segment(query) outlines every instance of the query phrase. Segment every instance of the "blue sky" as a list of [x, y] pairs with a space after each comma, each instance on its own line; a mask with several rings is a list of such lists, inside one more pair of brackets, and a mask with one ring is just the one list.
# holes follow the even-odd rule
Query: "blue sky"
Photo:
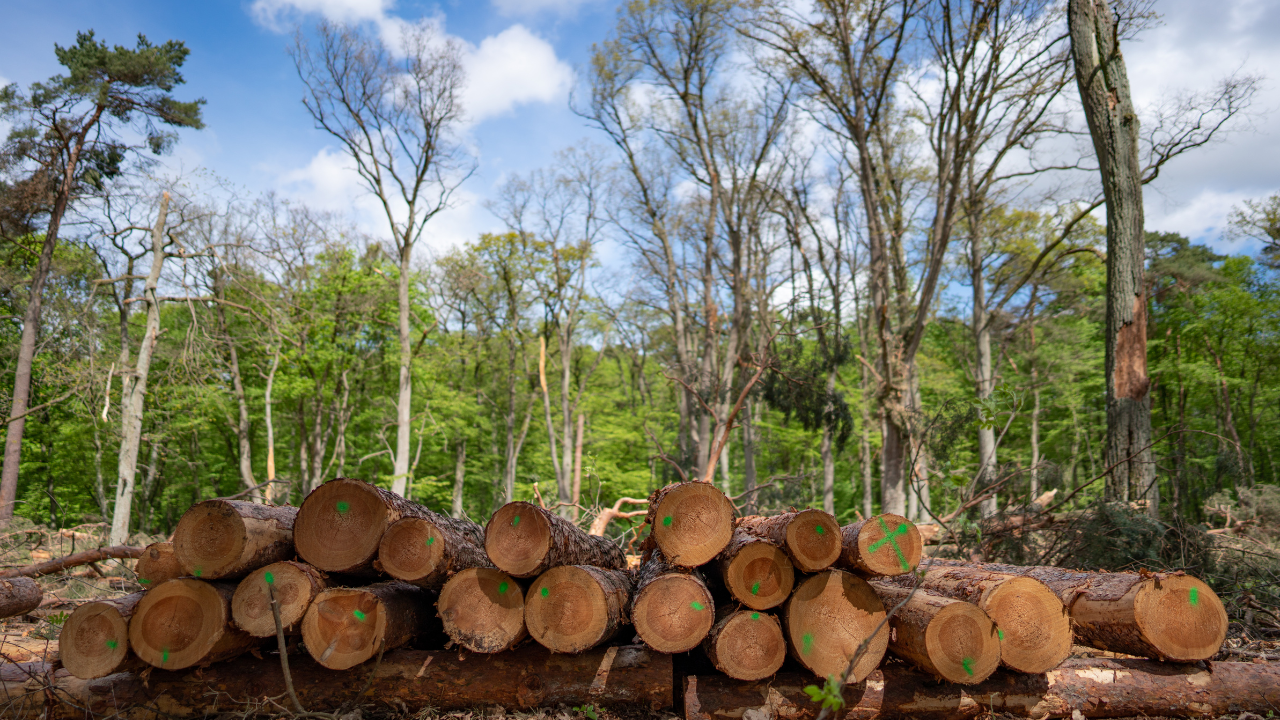
[[[617, 0], [447, 0], [441, 3], [381, 0], [262, 0], [190, 2], [68, 0], [57, 5], [29, 0], [0, 0], [5, 30], [0, 49], [0, 80], [26, 83], [58, 73], [52, 45], [73, 43], [75, 31], [93, 28], [105, 42], [131, 45], [140, 31], [156, 42], [181, 38], [191, 50], [179, 98], [206, 97], [206, 130], [185, 133], [171, 161], [187, 168], [203, 166], [251, 192], [273, 191], [331, 209], [356, 211], [358, 221], [372, 228], [372, 216], [334, 144], [313, 126], [301, 103], [301, 84], [285, 51], [293, 27], [326, 17], [380, 26], [400, 19], [441, 18], [445, 31], [463, 41], [472, 84], [468, 97], [477, 117], [467, 132], [478, 155], [478, 170], [457, 195], [458, 206], [429, 225], [426, 242], [438, 250], [500, 226], [482, 205], [506, 176], [549, 164], [559, 149], [593, 139], [591, 132], [568, 108], [570, 90], [578, 84], [592, 44], [604, 38], [614, 25]], [[1160, 0], [1155, 6], [1165, 23], [1125, 49], [1138, 104], [1159, 102], [1183, 88], [1207, 88], [1218, 78], [1241, 68], [1261, 74], [1280, 66], [1280, 3], [1263, 0]], [[1280, 191], [1280, 76], [1266, 79], [1252, 115], [1224, 142], [1175, 162], [1146, 194], [1149, 228], [1178, 231], [1229, 250], [1217, 235], [1228, 210], [1242, 200]]]

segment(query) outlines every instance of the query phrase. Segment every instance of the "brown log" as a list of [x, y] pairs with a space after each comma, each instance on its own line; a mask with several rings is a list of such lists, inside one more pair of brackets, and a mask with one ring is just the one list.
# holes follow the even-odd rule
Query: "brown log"
[[[451, 711], [496, 706], [527, 711], [535, 708], [586, 705], [655, 712], [672, 707], [674, 674], [671, 657], [639, 646], [601, 648], [578, 655], [554, 654], [533, 642], [517, 650], [493, 656], [401, 649], [387, 652], [371, 678], [372, 666], [341, 674], [320, 666], [305, 654], [290, 656], [290, 671], [299, 700], [311, 712], [333, 712], [360, 696], [359, 704], [377, 716], [411, 714], [427, 707]], [[80, 680], [43, 662], [14, 671], [0, 676], [0, 687], [7, 717], [46, 717], [50, 720], [82, 720], [86, 717], [155, 717], [158, 708], [164, 717], [204, 717], [256, 708], [264, 714], [281, 714], [276, 706], [263, 704], [264, 697], [284, 698], [286, 690], [278, 656], [268, 655], [261, 659], [248, 656], [208, 668], [199, 673], [154, 670], [146, 677], [133, 673], [120, 673], [97, 680]], [[54, 684], [47, 689], [43, 678], [51, 675]]]
[[175, 556], [186, 575], [208, 580], [240, 578], [261, 567], [294, 558], [293, 530], [298, 508], [287, 506], [274, 506], [236, 500], [214, 499], [194, 504], [181, 518], [174, 532], [172, 541]]
[[493, 566], [484, 552], [484, 529], [470, 520], [452, 518], [422, 508], [429, 516], [404, 517], [390, 525], [382, 536], [375, 567], [397, 579], [431, 590], [438, 590], [451, 575], [468, 568]]
[[309, 653], [321, 665], [334, 670], [345, 670], [373, 658], [380, 652], [402, 646], [416, 638], [428, 643], [440, 639], [439, 623], [433, 611], [435, 595], [416, 586], [398, 581], [391, 581], [360, 588], [334, 588], [323, 591], [313, 601], [302, 622], [302, 637]]
[[[1001, 660], [1004, 665], [1020, 672], [1043, 673], [1055, 667], [1070, 654], [1072, 639], [1070, 621], [1066, 609], [1056, 595], [1040, 581], [1024, 576], [994, 572], [971, 566], [929, 565], [919, 586], [926, 591], [975, 604], [985, 612], [995, 624], [1001, 644]], [[899, 576], [885, 579], [887, 583], [910, 588], [916, 581], [915, 576]]]
[[202, 666], [233, 657], [260, 645], [261, 641], [240, 630], [232, 621], [230, 606], [236, 583], [206, 581], [189, 578], [179, 578], [164, 582], [147, 592], [134, 608], [129, 624], [129, 643], [132, 650], [141, 660], [157, 668], [176, 670], [198, 665]]
[[591, 565], [608, 569], [622, 570], [626, 568], [625, 555], [620, 547], [608, 538], [589, 535], [572, 523], [532, 503], [517, 501], [505, 505], [494, 513], [486, 527], [484, 547], [487, 555], [496, 567], [516, 578], [534, 578], [554, 567], [565, 565]]
[[724, 608], [717, 612], [719, 618], [702, 644], [703, 651], [718, 670], [735, 679], [751, 681], [771, 676], [782, 666], [787, 654], [787, 645], [780, 623], [774, 615], [756, 610]]
[[874, 576], [895, 576], [910, 573], [919, 565], [923, 552], [923, 543], [916, 525], [900, 515], [885, 513], [842, 527], [842, 551], [838, 563], [840, 567]]
[[135, 607], [142, 598], [144, 593], [139, 592], [122, 597], [96, 600], [77, 607], [63, 625], [59, 638], [60, 656], [64, 667], [78, 678], [88, 679], [103, 677], [133, 667], [137, 657], [129, 652], [128, 624]]
[[737, 528], [730, 542], [717, 558], [717, 565], [722, 582], [734, 599], [755, 610], [763, 610], [779, 606], [790, 594], [794, 584], [794, 571], [791, 561], [778, 544], [771, 540], [750, 534], [741, 528]]
[[282, 561], [268, 565], [253, 572], [239, 582], [232, 600], [232, 616], [237, 626], [252, 636], [261, 638], [276, 637], [276, 629], [268, 584], [274, 585], [282, 629], [288, 635], [300, 634], [300, 623], [315, 597], [327, 587], [327, 582], [318, 571], [307, 564], [293, 561]]
[[711, 593], [700, 574], [668, 563], [660, 551], [654, 551], [636, 573], [631, 617], [638, 635], [650, 647], [664, 653], [686, 652], [698, 646], [710, 631], [715, 619], [715, 608]]
[[[808, 672], [784, 671], [757, 681], [743, 681], [717, 674], [687, 675], [679, 679], [685, 720], [724, 720], [728, 718], [747, 720], [815, 720], [821, 707], [813, 701], [803, 688], [819, 684]], [[858, 705], [866, 689], [867, 683], [848, 683], [843, 689], [844, 708], [829, 715], [832, 720], [844, 720], [853, 716], [847, 710]]]
[[470, 568], [457, 573], [447, 581], [441, 590], [437, 605], [444, 630], [452, 640], [468, 650], [481, 653], [495, 653], [511, 649], [528, 635], [524, 615], [525, 594], [520, 583], [502, 571], [491, 568]]
[[994, 673], [1000, 664], [1001, 649], [995, 626], [983, 610], [970, 603], [873, 580], [870, 584], [887, 608], [899, 607], [889, 623], [892, 630], [889, 646], [891, 652], [942, 680], [968, 685], [980, 683]]
[[[1217, 654], [1225, 638], [1228, 621], [1224, 606], [1214, 591], [1203, 581], [1181, 573], [1113, 573], [1074, 571], [1044, 566], [1026, 567], [1007, 565], [984, 564], [976, 566], [989, 570], [1027, 576], [1043, 583], [1054, 592], [1069, 610], [1077, 643], [1105, 650], [1155, 659], [1185, 662], [1209, 659]], [[934, 561], [938, 564], [952, 566], [952, 562]]]
[[44, 594], [36, 581], [28, 577], [14, 577], [0, 580], [0, 619], [24, 614], [36, 609], [41, 603]]
[[428, 510], [413, 502], [362, 480], [347, 478], [336, 478], [321, 485], [310, 493], [299, 508], [294, 528], [294, 541], [297, 552], [303, 561], [324, 572], [369, 576], [377, 574], [374, 564], [383, 534], [391, 524], [406, 516], [427, 516]]
[[111, 559], [138, 558], [142, 553], [144, 548], [129, 546], [112, 546], [75, 553], [40, 563], [19, 567], [0, 570], [0, 579], [22, 577], [36, 577], [59, 572], [68, 568]]
[[811, 573], [827, 569], [840, 557], [842, 551], [840, 527], [833, 515], [816, 509], [808, 509], [798, 512], [790, 512], [768, 517], [750, 516], [739, 519], [736, 526], [753, 535], [770, 539], [784, 549], [796, 568], [802, 572]]
[[651, 496], [646, 521], [651, 528], [650, 536], [670, 564], [691, 569], [709, 562], [725, 548], [732, 537], [735, 513], [734, 505], [720, 490], [710, 483], [691, 481], [666, 486], [655, 491]]
[[591, 566], [558, 566], [540, 575], [531, 585], [525, 603], [525, 622], [529, 633], [536, 641], [554, 652], [579, 653], [594, 647], [614, 637], [623, 624], [628, 624], [632, 584], [631, 576], [625, 571], [604, 569]]
[[848, 682], [861, 682], [878, 665], [885, 654], [890, 634], [888, 624], [880, 625], [886, 614], [883, 604], [867, 582], [848, 572], [832, 569], [809, 577], [799, 584], [783, 608], [782, 620], [791, 653], [799, 662], [823, 679], [833, 675], [842, 676], [860, 644], [870, 637], [867, 647], [854, 666]]
[[166, 581], [186, 575], [174, 553], [173, 542], [151, 543], [145, 547], [135, 566], [135, 573], [138, 582], [144, 589], [148, 589]]

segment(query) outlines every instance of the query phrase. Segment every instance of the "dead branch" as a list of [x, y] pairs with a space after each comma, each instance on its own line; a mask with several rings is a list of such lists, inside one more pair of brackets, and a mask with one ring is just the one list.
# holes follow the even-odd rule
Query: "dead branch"
[[144, 548], [132, 546], [112, 546], [78, 553], [36, 564], [0, 570], [0, 578], [17, 577], [35, 577], [59, 572], [68, 568], [109, 559], [137, 558], [141, 556]]

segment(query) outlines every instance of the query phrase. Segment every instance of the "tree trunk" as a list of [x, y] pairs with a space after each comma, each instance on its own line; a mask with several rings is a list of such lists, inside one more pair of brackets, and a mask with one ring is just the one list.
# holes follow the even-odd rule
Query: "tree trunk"
[[174, 550], [173, 543], [169, 542], [151, 544], [145, 547], [135, 567], [135, 573], [138, 582], [146, 589], [152, 588], [159, 584], [186, 574], [176, 557]]
[[159, 332], [159, 304], [156, 293], [165, 258], [165, 228], [170, 196], [166, 191], [161, 198], [157, 219], [152, 231], [152, 264], [144, 289], [144, 297], [147, 308], [146, 328], [142, 337], [132, 379], [128, 386], [128, 392], [121, 402], [121, 443], [119, 453], [116, 497], [109, 542], [114, 545], [124, 544], [128, 538], [135, 484], [137, 457], [140, 444], [144, 406], [149, 370]]
[[626, 558], [620, 547], [608, 538], [589, 535], [567, 520], [540, 507], [526, 502], [513, 502], [503, 506], [491, 518], [485, 529], [484, 547], [489, 559], [500, 569], [517, 578], [536, 577], [551, 568], [563, 565], [593, 565], [608, 569], [626, 569]]
[[78, 606], [64, 623], [59, 638], [59, 657], [63, 666], [76, 677], [84, 679], [95, 679], [138, 666], [136, 657], [129, 652], [128, 624], [135, 607], [145, 594], [140, 592], [117, 598], [104, 598]]
[[374, 565], [384, 531], [402, 517], [440, 518], [437, 514], [400, 496], [361, 480], [346, 478], [337, 478], [318, 487], [307, 496], [298, 511], [294, 526], [294, 541], [298, 556], [321, 571], [365, 575], [376, 574]]
[[417, 508], [425, 515], [404, 517], [388, 526], [379, 543], [378, 560], [375, 567], [397, 579], [431, 590], [438, 590], [450, 576], [469, 567], [493, 567], [484, 551], [484, 530], [477, 524], [468, 520], [439, 515], [425, 508]]
[[[273, 484], [276, 480], [275, 453], [274, 442], [274, 428], [272, 410], [273, 402], [272, 397], [274, 381], [280, 358], [280, 348], [278, 344], [273, 354], [271, 368], [266, 377], [264, 396], [264, 421], [266, 433], [267, 456], [266, 463], [267, 481]], [[287, 487], [281, 490], [274, 485], [268, 485], [266, 494], [269, 500], [278, 504], [284, 504], [288, 501], [290, 493]]]
[[574, 505], [570, 516], [573, 521], [579, 520], [580, 509], [578, 505], [580, 500], [582, 471], [582, 458], [585, 428], [585, 415], [580, 412], [577, 416], [577, 431], [575, 437], [575, 447], [571, 501]]
[[0, 618], [6, 618], [27, 613], [37, 608], [43, 599], [43, 593], [37, 582], [29, 577], [19, 576], [0, 580]]
[[399, 353], [399, 379], [397, 403], [397, 439], [391, 492], [403, 497], [409, 480], [412, 424], [412, 356], [410, 315], [409, 280], [411, 272], [410, 260], [414, 243], [406, 228], [399, 250], [399, 271], [397, 287]]
[[749, 515], [755, 514], [758, 504], [757, 489], [757, 476], [755, 452], [755, 433], [753, 403], [749, 398], [743, 409], [743, 471], [744, 475], [743, 484], [744, 499], [743, 512]]
[[463, 503], [464, 499], [465, 481], [466, 446], [467, 440], [466, 436], [460, 436], [455, 439], [455, 473], [452, 499], [451, 514], [453, 518], [462, 518], [464, 513]]
[[722, 582], [734, 599], [752, 609], [762, 610], [779, 606], [790, 594], [794, 586], [795, 572], [791, 561], [777, 542], [750, 534], [738, 527], [734, 532], [730, 542], [717, 558], [717, 564]]
[[653, 551], [636, 572], [631, 617], [638, 635], [649, 647], [664, 653], [686, 652], [698, 646], [710, 631], [715, 619], [715, 609], [713, 599], [705, 581], [699, 573], [670, 564], [659, 551]]
[[892, 576], [910, 573], [919, 565], [923, 552], [923, 541], [917, 526], [900, 515], [882, 514], [841, 527], [842, 549], [837, 564], [843, 568], [876, 576]]
[[209, 582], [188, 578], [179, 578], [163, 583], [148, 591], [136, 606], [129, 624], [129, 643], [132, 650], [140, 659], [156, 668], [178, 670], [198, 665], [204, 666], [239, 655], [262, 644], [260, 640], [252, 637], [234, 625], [230, 607], [236, 584], [228, 582]]
[[655, 491], [651, 496], [646, 521], [652, 529], [650, 536], [669, 563], [685, 567], [697, 567], [710, 561], [726, 547], [733, 533], [735, 509], [728, 498], [714, 485], [697, 481], [690, 481], [666, 486]]
[[823, 470], [822, 502], [824, 511], [829, 515], [835, 513], [834, 499], [835, 462], [832, 449], [831, 427], [824, 425], [820, 442], [820, 454]]
[[871, 585], [887, 608], [893, 608], [904, 602], [889, 622], [892, 630], [889, 648], [893, 653], [942, 680], [965, 685], [979, 684], [997, 670], [1000, 663], [1001, 651], [996, 628], [986, 613], [973, 604], [873, 580]]
[[903, 516], [906, 512], [906, 496], [903, 477], [903, 468], [906, 440], [906, 434], [902, 428], [895, 424], [888, 411], [883, 411], [882, 416], [882, 440], [881, 507], [882, 511]]
[[300, 633], [300, 623], [314, 599], [327, 587], [327, 582], [319, 571], [306, 564], [293, 561], [281, 561], [259, 568], [240, 581], [233, 596], [231, 606], [232, 616], [237, 626], [252, 636], [261, 638], [276, 637], [275, 617], [271, 607], [271, 593], [267, 585], [274, 585], [282, 631], [292, 635]]
[[441, 589], [437, 605], [444, 630], [452, 640], [468, 650], [480, 653], [496, 653], [512, 649], [527, 636], [524, 609], [525, 598], [522, 586], [517, 580], [497, 569], [477, 567], [464, 570], [452, 576]]
[[[975, 394], [977, 402], [984, 403], [991, 398], [995, 385], [991, 340], [991, 321], [987, 309], [981, 245], [977, 238], [971, 238], [969, 266], [973, 300], [972, 327], [976, 351], [975, 378]], [[976, 489], [980, 493], [995, 480], [996, 470], [995, 417], [983, 417], [984, 422], [978, 427], [978, 465]], [[991, 517], [999, 511], [998, 495], [993, 495], [979, 504], [981, 517]]]
[[612, 638], [629, 619], [632, 579], [625, 570], [608, 570], [587, 565], [565, 565], [552, 568], [538, 577], [531, 585], [525, 604], [525, 616], [528, 632], [536, 641], [554, 652], [576, 654], [594, 647]]
[[735, 526], [750, 534], [770, 539], [779, 546], [785, 549], [795, 568], [805, 573], [817, 572], [828, 568], [840, 557], [841, 551], [840, 527], [833, 516], [828, 513], [812, 509], [797, 512], [790, 512], [768, 517], [750, 516], [739, 519]]
[[1151, 412], [1150, 381], [1147, 374], [1147, 301], [1144, 274], [1144, 223], [1137, 115], [1132, 102], [1124, 59], [1120, 51], [1116, 20], [1108, 3], [1097, 0], [1069, 0], [1068, 19], [1076, 79], [1098, 161], [1107, 208], [1107, 288], [1105, 361], [1107, 422], [1106, 465], [1113, 468], [1108, 477], [1108, 497], [1122, 496], [1121, 488], [1135, 487], [1148, 492], [1148, 513], [1159, 518], [1154, 459], [1151, 447]]
[[407, 583], [391, 581], [360, 588], [334, 588], [323, 591], [314, 600], [304, 616], [301, 627], [303, 642], [312, 658], [321, 665], [332, 670], [346, 670], [375, 657], [381, 652], [403, 646], [415, 638], [434, 647], [443, 640], [440, 622], [434, 611], [434, 594]]
[[[256, 489], [257, 483], [253, 477], [249, 411], [241, 374], [237, 346], [228, 325], [224, 305], [220, 302], [215, 302], [219, 328], [227, 344], [228, 350], [228, 369], [232, 384], [232, 394], [237, 404], [238, 418], [236, 429], [240, 478], [243, 486], [250, 491], [249, 496], [254, 501], [261, 502], [263, 494], [261, 490]], [[225, 281], [220, 270], [214, 282], [216, 299], [221, 299], [225, 291]]]
[[830, 570], [810, 576], [801, 582], [783, 607], [782, 618], [792, 657], [821, 678], [843, 677], [850, 660], [863, 641], [872, 638], [866, 650], [854, 666], [848, 682], [861, 682], [878, 666], [886, 650], [890, 634], [888, 626], [881, 626], [879, 632], [872, 634], [886, 616], [885, 608], [870, 586], [860, 578], [842, 570]]
[[[559, 502], [568, 502], [571, 491], [568, 482], [568, 478], [557, 451], [556, 434], [551, 411], [551, 403], [546, 378], [546, 345], [545, 336], [539, 335], [539, 379], [542, 392], [544, 411], [552, 468], [555, 476], [557, 488], [557, 497]], [[561, 506], [561, 516], [567, 516], [566, 506]]]
[[197, 503], [182, 516], [173, 534], [174, 555], [187, 574], [207, 580], [239, 578], [265, 565], [289, 559], [295, 556], [293, 532], [298, 507], [262, 505], [244, 501], [215, 499]]
[[749, 681], [759, 680], [771, 676], [779, 670], [786, 658], [787, 652], [786, 642], [778, 619], [770, 613], [753, 610], [737, 610], [730, 608], [722, 608], [718, 613], [719, 618], [702, 644], [703, 650], [716, 669], [735, 679]]

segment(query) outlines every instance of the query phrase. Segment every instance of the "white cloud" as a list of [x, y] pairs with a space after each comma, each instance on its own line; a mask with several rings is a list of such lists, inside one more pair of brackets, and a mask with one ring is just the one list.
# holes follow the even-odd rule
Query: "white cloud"
[[477, 46], [467, 46], [464, 62], [467, 73], [467, 87], [464, 98], [464, 107], [470, 119], [475, 122], [506, 113], [517, 105], [533, 102], [555, 102], [565, 98], [575, 79], [571, 67], [559, 59], [550, 43], [518, 24], [485, 39]]
[[492, 5], [501, 14], [507, 16], [526, 16], [538, 14], [544, 12], [550, 12], [562, 15], [570, 15], [583, 5], [594, 0], [492, 0]]
[[380, 21], [386, 16], [386, 12], [394, 2], [390, 0], [255, 0], [250, 7], [250, 12], [256, 21], [269, 28], [278, 31], [287, 23], [299, 16], [314, 13], [334, 22], [347, 22]]

